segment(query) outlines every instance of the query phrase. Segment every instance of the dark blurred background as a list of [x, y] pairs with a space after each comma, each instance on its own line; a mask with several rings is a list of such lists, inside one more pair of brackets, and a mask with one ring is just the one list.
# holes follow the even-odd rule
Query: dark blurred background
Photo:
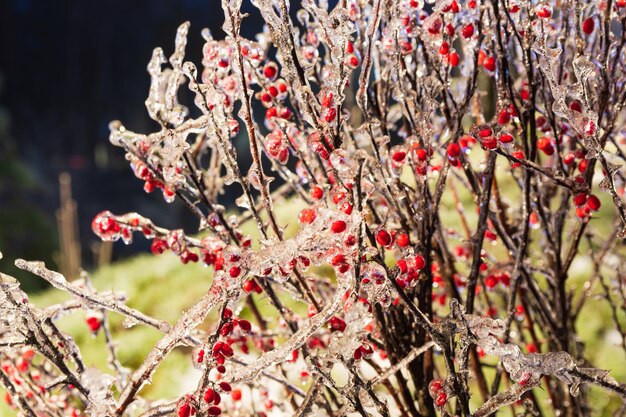
[[[95, 214], [106, 209], [116, 214], [136, 211], [169, 228], [196, 228], [196, 222], [179, 204], [164, 204], [160, 191], [149, 195], [142, 191], [142, 183], [134, 177], [121, 149], [108, 143], [108, 122], [118, 118], [132, 131], [151, 132], [157, 128], [147, 115], [144, 105], [150, 82], [146, 67], [154, 47], [161, 46], [167, 55], [172, 53], [177, 26], [188, 19], [192, 23], [186, 57], [199, 65], [202, 45], [201, 28], [209, 27], [217, 39], [223, 37], [221, 30], [223, 14], [218, 0], [57, 0], [0, 0], [0, 249], [5, 257], [0, 262], [0, 270], [19, 277], [28, 291], [36, 289], [40, 282], [16, 271], [12, 265], [15, 258], [40, 259], [56, 269], [60, 259], [56, 212], [60, 205], [59, 175], [64, 172], [70, 173], [72, 198], [76, 201], [81, 264], [88, 268], [93, 267], [94, 257], [92, 249], [97, 240], [91, 231], [90, 223]], [[149, 248], [149, 242], [139, 238], [133, 245], [114, 244], [113, 259], [118, 259]], [[246, 22], [244, 35], [251, 36], [261, 28], [257, 12]]]

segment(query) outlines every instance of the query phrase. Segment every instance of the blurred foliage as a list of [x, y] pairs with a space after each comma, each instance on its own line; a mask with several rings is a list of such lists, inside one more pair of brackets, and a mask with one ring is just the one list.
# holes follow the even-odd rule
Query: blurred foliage
[[[50, 219], [39, 208], [37, 201], [45, 191], [38, 183], [37, 179], [20, 160], [16, 150], [16, 146], [10, 134], [10, 116], [6, 108], [0, 107], [0, 251], [4, 254], [4, 259], [0, 259], [0, 270], [19, 278], [25, 291], [36, 291], [46, 287], [41, 281], [28, 276], [15, 268], [11, 260], [20, 257], [30, 259], [42, 259], [55, 268], [51, 256], [57, 245], [55, 229]], [[3, 80], [0, 75], [0, 95], [2, 92]]]

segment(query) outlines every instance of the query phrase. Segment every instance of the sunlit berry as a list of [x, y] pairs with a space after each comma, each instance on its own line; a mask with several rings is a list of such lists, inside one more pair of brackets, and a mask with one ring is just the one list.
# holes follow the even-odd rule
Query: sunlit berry
[[587, 200], [587, 206], [590, 210], [594, 211], [598, 211], [601, 207], [601, 203], [598, 197], [594, 195], [590, 195]]
[[313, 222], [317, 216], [316, 210], [311, 208], [304, 208], [299, 214], [298, 218], [301, 224], [309, 224]]
[[485, 60], [483, 62], [483, 67], [487, 70], [491, 72], [495, 71], [496, 67], [496, 59], [493, 57], [492, 56], [485, 58]]
[[444, 407], [447, 402], [447, 395], [444, 391], [440, 391], [437, 395], [435, 399], [435, 405], [438, 407]]
[[595, 22], [593, 17], [590, 17], [585, 19], [582, 23], [581, 28], [584, 33], [588, 35], [589, 35], [594, 32], [595, 26]]
[[444, 387], [443, 382], [438, 379], [434, 379], [429, 383], [428, 387], [429, 393], [431, 397], [435, 397]]
[[347, 226], [345, 222], [340, 220], [336, 221], [331, 224], [331, 229], [333, 233], [341, 233], [346, 230]]
[[376, 237], [376, 241], [382, 246], [387, 246], [391, 244], [392, 240], [392, 238], [390, 234], [386, 230], [382, 229], [377, 232]]
[[461, 32], [463, 37], [466, 39], [468, 39], [472, 37], [474, 33], [474, 28], [473, 24], [469, 23], [468, 24], [464, 26]]
[[278, 69], [276, 64], [271, 62], [269, 62], [264, 66], [263, 70], [263, 74], [268, 80], [273, 81], [275, 80], [278, 74]]
[[401, 247], [405, 247], [409, 245], [409, 243], [410, 243], [408, 234], [404, 233], [401, 233], [397, 235], [396, 239], [396, 243]]

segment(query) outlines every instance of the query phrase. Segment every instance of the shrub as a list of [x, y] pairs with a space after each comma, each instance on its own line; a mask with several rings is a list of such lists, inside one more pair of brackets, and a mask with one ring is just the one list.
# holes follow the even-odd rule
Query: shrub
[[[223, 0], [225, 40], [217, 40], [205, 29], [202, 68], [184, 60], [189, 23], [180, 26], [169, 62], [158, 47], [147, 65], [152, 81], [146, 107], [161, 129], [151, 134], [133, 133], [117, 121], [111, 123], [111, 142], [122, 149], [147, 193], [159, 189], [168, 203], [178, 198], [200, 222], [199, 235], [164, 229], [136, 213], [117, 215], [104, 211], [93, 220], [93, 230], [101, 239], [131, 241], [138, 233], [151, 240], [154, 255], [173, 251], [184, 264], [201, 262], [215, 271], [210, 290], [171, 325], [128, 307], [122, 294], [96, 292], [85, 282], [70, 282], [39, 263], [19, 260], [15, 263], [74, 296], [74, 300], [50, 310], [35, 308], [10, 278], [2, 276], [2, 380], [10, 401], [26, 415], [163, 415], [308, 415], [489, 415], [506, 406], [523, 415], [585, 415], [592, 413], [588, 385], [593, 384], [624, 400], [626, 388], [588, 362], [576, 326], [580, 311], [595, 293], [610, 306], [613, 331], [626, 349], [622, 263], [626, 220], [623, 192], [624, 131], [626, 8], [623, 0], [584, 4], [577, 2], [438, 1], [424, 5], [420, 0], [345, 0], [330, 9], [324, 1], [303, 0], [301, 10], [291, 15], [287, 0], [253, 1], [267, 25], [254, 41], [241, 37], [241, 0]], [[191, 361], [202, 373], [193, 390], [180, 398], [149, 401], [138, 397], [163, 359], [178, 346], [191, 347]], [[106, 311], [118, 312], [132, 322], [158, 329], [164, 334], [140, 366], [127, 373], [116, 358]], [[105, 332], [113, 375], [84, 367], [77, 345], [54, 324], [57, 317], [81, 308], [89, 310], [85, 323], [92, 332]], [[286, 236], [273, 207], [295, 200], [303, 202], [297, 233]], [[191, 111], [178, 101], [184, 83], [191, 92], [196, 109]], [[573, 284], [574, 268], [587, 261], [593, 271]], [[223, 206], [225, 191], [240, 193], [233, 212]], [[205, 331], [198, 328], [215, 309], [220, 318]], [[241, 231], [247, 221], [258, 227], [259, 240]], [[280, 318], [275, 320], [258, 305], [268, 303]], [[252, 157], [248, 165], [237, 154], [236, 144]], [[255, 320], [240, 318], [243, 307]]]

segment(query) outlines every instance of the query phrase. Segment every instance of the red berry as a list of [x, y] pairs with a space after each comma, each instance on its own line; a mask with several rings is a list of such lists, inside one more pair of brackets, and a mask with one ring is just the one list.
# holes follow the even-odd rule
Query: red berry
[[483, 138], [481, 144], [482, 144], [484, 148], [492, 150], [497, 148], [497, 141], [495, 137], [491, 136], [485, 138]]
[[589, 17], [582, 22], [582, 30], [585, 34], [589, 35], [594, 32], [595, 26], [595, 22], [593, 17]]
[[241, 400], [242, 396], [242, 393], [240, 389], [234, 389], [231, 393], [231, 397], [233, 401], [237, 401]]
[[408, 234], [404, 233], [402, 233], [398, 235], [396, 239], [396, 243], [401, 247], [405, 247], [409, 245], [410, 241]]
[[353, 207], [349, 202], [345, 201], [344, 201], [340, 203], [338, 207], [341, 211], [348, 215], [349, 215], [352, 213]]
[[91, 331], [95, 333], [98, 331], [101, 325], [101, 322], [98, 317], [92, 316], [86, 318], [86, 322]]
[[408, 267], [407, 262], [403, 259], [399, 259], [396, 263], [396, 264], [402, 273], [406, 273], [408, 271]]
[[332, 330], [332, 331], [336, 331], [343, 332], [344, 331], [346, 327], [346, 322], [341, 319], [335, 316], [333, 316], [329, 321], [330, 326]]
[[504, 134], [500, 136], [499, 136], [498, 140], [502, 143], [509, 143], [513, 141], [513, 136], [509, 134]]
[[441, 407], [442, 407], [446, 404], [447, 400], [447, 395], [444, 391], [440, 391], [437, 395], [435, 401], [436, 406]]
[[203, 398], [205, 402], [209, 404], [212, 403], [213, 403], [215, 396], [216, 393], [215, 392], [212, 388], [207, 388], [207, 389], [204, 394]]
[[488, 128], [484, 128], [479, 131], [478, 136], [483, 139], [486, 138], [490, 137], [494, 134], [493, 133], [492, 129]]
[[584, 205], [587, 201], [587, 194], [585, 193], [579, 193], [573, 197], [573, 201], [575, 205], [575, 206], [579, 207]]
[[431, 397], [435, 397], [443, 388], [444, 387], [442, 381], [438, 379], [435, 379], [430, 382], [428, 387]]
[[580, 113], [582, 112], [582, 106], [580, 102], [578, 101], [574, 101], [570, 104], [569, 108], [573, 111]]
[[454, 142], [448, 145], [447, 150], [447, 155], [452, 158], [457, 158], [460, 154], [461, 150], [458, 144]]
[[335, 108], [331, 108], [333, 107], [326, 109], [324, 112], [324, 120], [329, 123], [333, 121], [335, 118], [337, 113], [336, 112]]
[[311, 187], [310, 193], [311, 197], [315, 200], [319, 200], [322, 198], [324, 193], [323, 192], [322, 188], [316, 185], [315, 185]]
[[219, 407], [215, 406], [210, 406], [207, 411], [209, 415], [213, 416], [217, 416], [221, 414], [221, 410]]
[[542, 137], [537, 140], [537, 148], [538, 148], [547, 155], [549, 156], [554, 154], [554, 148], [549, 137]]
[[219, 383], [220, 389], [226, 392], [230, 392], [232, 389], [229, 383], [228, 383], [224, 381]]
[[382, 246], [386, 246], [390, 245], [392, 241], [392, 237], [391, 236], [386, 230], [382, 229], [377, 232], [376, 237], [376, 241]]
[[233, 266], [229, 271], [229, 275], [233, 278], [235, 278], [239, 276], [241, 272], [241, 268], [237, 266]]
[[532, 373], [528, 372], [524, 372], [522, 375], [521, 379], [518, 381], [519, 385], [523, 386], [527, 385], [530, 380], [532, 377]]
[[393, 153], [392, 156], [393, 161], [399, 164], [404, 162], [406, 157], [406, 152], [402, 151], [397, 151]]
[[447, 55], [449, 52], [449, 45], [447, 42], [443, 42], [440, 47], [439, 49], [439, 53], [442, 55]]
[[251, 328], [251, 325], [249, 321], [247, 320], [239, 320], [238, 324], [241, 330], [247, 333], [250, 332]]
[[491, 275], [485, 279], [485, 286], [488, 288], [492, 288], [496, 286], [498, 282], [497, 276]]
[[346, 230], [346, 223], [343, 221], [339, 220], [334, 222], [331, 224], [331, 229], [333, 233], [341, 233]]
[[496, 67], [496, 61], [494, 57], [488, 57], [483, 61], [483, 65], [485, 69], [491, 72], [495, 71]]
[[220, 334], [225, 337], [230, 335], [232, 332], [234, 328], [234, 326], [232, 322], [226, 322], [222, 327], [220, 331]]
[[550, 18], [552, 15], [552, 9], [550, 6], [545, 4], [541, 4], [535, 9], [537, 16], [538, 16], [545, 19]]
[[298, 217], [301, 224], [308, 224], [312, 223], [315, 219], [317, 215], [315, 209], [308, 208], [304, 208], [300, 213]]
[[462, 32], [461, 32], [463, 37], [466, 39], [468, 39], [472, 37], [474, 33], [474, 26], [470, 23], [463, 27]]
[[187, 403], [183, 403], [178, 410], [178, 416], [181, 417], [189, 417], [191, 414], [192, 410], [191, 406]]
[[459, 65], [460, 59], [459, 55], [455, 52], [451, 52], [448, 56], [448, 61], [450, 65], [450, 66], [455, 67]]
[[587, 200], [587, 206], [590, 209], [594, 211], [598, 211], [601, 207], [601, 203], [598, 197], [594, 195], [590, 195]]
[[333, 105], [333, 93], [331, 92], [326, 93], [328, 94], [323, 95], [320, 102], [322, 106], [322, 107], [329, 108]]
[[278, 69], [276, 65], [276, 64], [270, 62], [265, 65], [263, 69], [263, 73], [265, 77], [271, 81], [275, 80], [278, 73]]
[[334, 266], [338, 266], [346, 262], [345, 256], [342, 254], [337, 254], [332, 258], [330, 263]]
[[415, 268], [418, 270], [422, 270], [425, 266], [425, 260], [423, 256], [419, 254], [415, 256]]
[[503, 125], [509, 123], [511, 116], [510, 112], [506, 110], [503, 110], [499, 113], [498, 118], [498, 124]]

